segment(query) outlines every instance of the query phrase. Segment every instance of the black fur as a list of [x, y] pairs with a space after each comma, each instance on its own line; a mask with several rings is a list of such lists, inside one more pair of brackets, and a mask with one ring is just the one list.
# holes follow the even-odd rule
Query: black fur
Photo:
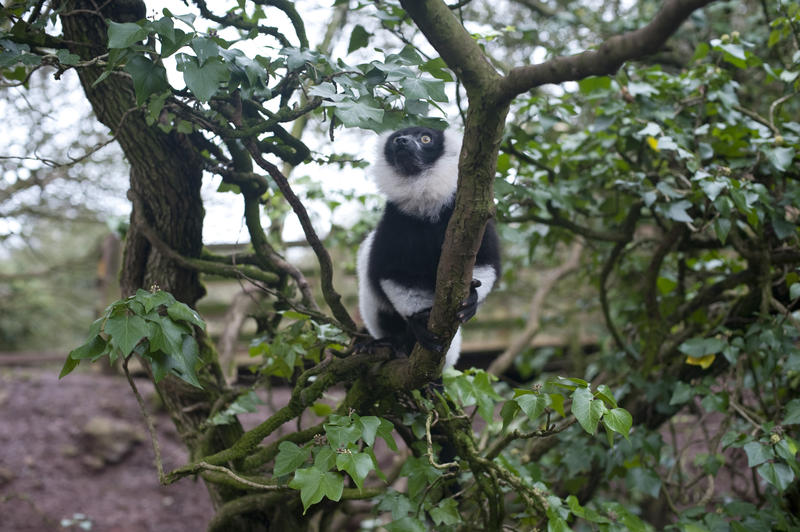
[[[436, 348], [435, 341], [420, 334], [419, 322], [424, 324], [433, 301], [438, 264], [446, 229], [453, 211], [455, 196], [455, 175], [442, 175], [437, 165], [445, 150], [445, 142], [448, 137], [441, 132], [424, 128], [408, 128], [394, 133], [388, 137], [381, 153], [393, 174], [389, 178], [397, 181], [448, 178], [452, 183], [452, 192], [445, 188], [441, 205], [435, 204], [432, 214], [426, 216], [404, 207], [403, 202], [407, 197], [388, 198], [383, 215], [373, 235], [367, 258], [366, 279], [360, 278], [359, 283], [366, 283], [377, 305], [362, 304], [362, 313], [377, 313], [372, 322], [370, 333], [376, 336], [376, 328], [383, 338], [390, 338], [399, 349], [408, 354], [416, 341], [427, 343], [426, 347]], [[476, 268], [489, 265], [494, 273], [493, 283], [500, 274], [500, 248], [494, 222], [490, 221], [487, 225], [475, 264]], [[392, 301], [392, 294], [387, 294], [382, 283], [388, 281], [408, 290], [412, 310], [398, 308]], [[478, 302], [477, 288], [482, 283], [474, 280], [469, 296], [459, 312], [460, 318], [465, 321], [474, 315]], [[457, 171], [450, 152], [447, 170]], [[361, 277], [365, 272], [360, 264], [359, 271]], [[369, 316], [362, 316], [370, 327]], [[420, 142], [424, 136], [431, 142]]]

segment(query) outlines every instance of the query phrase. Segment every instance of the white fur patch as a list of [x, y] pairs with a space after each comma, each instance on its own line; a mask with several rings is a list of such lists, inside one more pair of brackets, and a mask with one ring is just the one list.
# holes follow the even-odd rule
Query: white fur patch
[[371, 336], [377, 339], [385, 337], [385, 335], [379, 326], [378, 313], [381, 306], [379, 297], [374, 291], [369, 281], [368, 274], [369, 256], [376, 231], [371, 231], [362, 243], [358, 251], [357, 260], [357, 269], [359, 300], [359, 310], [363, 321]]
[[445, 357], [445, 362], [444, 367], [453, 367], [457, 362], [460, 356], [461, 347], [462, 341], [462, 337], [461, 328], [459, 327], [449, 347]]
[[384, 146], [392, 132], [381, 135], [378, 140], [377, 157], [372, 166], [371, 173], [380, 191], [391, 201], [407, 214], [435, 221], [439, 216], [442, 207], [446, 204], [456, 191], [458, 175], [458, 163], [461, 147], [461, 135], [448, 131], [444, 131], [444, 151], [432, 168], [414, 176], [406, 176], [399, 173], [387, 162], [384, 153]]
[[478, 297], [478, 302], [483, 302], [491, 290], [496, 280], [496, 273], [493, 267], [488, 265], [483, 265], [474, 267], [472, 278], [481, 281], [481, 286], [477, 287], [476, 290]]
[[392, 305], [401, 316], [408, 318], [413, 315], [432, 306], [434, 297], [434, 293], [428, 290], [407, 287], [390, 279], [381, 279], [380, 285]]

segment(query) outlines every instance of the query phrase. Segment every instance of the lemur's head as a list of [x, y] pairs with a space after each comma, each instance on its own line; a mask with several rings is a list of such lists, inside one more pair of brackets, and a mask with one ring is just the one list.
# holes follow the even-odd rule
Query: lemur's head
[[444, 132], [422, 127], [411, 127], [394, 132], [386, 139], [383, 150], [383, 154], [387, 162], [399, 173], [410, 176], [416, 175], [433, 165], [443, 152], [445, 143]]
[[418, 217], [435, 220], [444, 206], [450, 202], [456, 190], [461, 139], [455, 134], [423, 127], [410, 127], [388, 134], [379, 141], [379, 152], [372, 173], [380, 190], [405, 213]]

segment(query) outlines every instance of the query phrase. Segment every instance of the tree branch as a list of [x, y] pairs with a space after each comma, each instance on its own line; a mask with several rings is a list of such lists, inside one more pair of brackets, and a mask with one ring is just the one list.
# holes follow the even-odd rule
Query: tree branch
[[709, 4], [714, 0], [667, 0], [650, 23], [636, 30], [620, 35], [614, 36], [603, 42], [597, 49], [566, 57], [558, 57], [537, 65], [531, 65], [513, 68], [497, 87], [497, 94], [500, 99], [509, 101], [518, 95], [545, 84], [555, 84], [567, 81], [576, 81], [592, 75], [612, 75], [626, 61], [640, 58], [657, 51], [692, 12]]

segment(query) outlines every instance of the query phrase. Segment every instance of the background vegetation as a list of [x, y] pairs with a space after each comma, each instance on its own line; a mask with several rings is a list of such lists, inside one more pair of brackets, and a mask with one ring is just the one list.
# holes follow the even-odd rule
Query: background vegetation
[[[309, 4], [268, 0], [213, 7], [202, 1], [154, 13], [139, 1], [91, 2], [11, 2], [1, 9], [0, 67], [10, 103], [74, 70], [93, 112], [111, 133], [83, 144], [79, 155], [49, 156], [58, 139], [36, 124], [31, 146], [2, 158], [6, 253], [3, 291], [46, 294], [22, 279], [30, 260], [19, 251], [23, 244], [54, 260], [90, 254], [92, 245], [76, 238], [66, 256], [53, 241], [60, 233], [20, 206], [43, 204], [54, 184], [65, 183], [53, 198], [75, 197], [70, 208], [49, 206], [48, 211], [85, 216], [103, 210], [89, 195], [105, 185], [104, 177], [80, 166], [111, 140], [121, 147], [128, 167], [131, 212], [120, 279], [123, 298], [99, 313], [86, 342], [69, 354], [62, 376], [84, 360], [143, 361], [191, 454], [187, 465], [158, 475], [165, 484], [196, 474], [207, 484], [216, 513], [210, 530], [430, 530], [572, 529], [789, 530], [800, 526], [798, 443], [800, 367], [796, 308], [800, 293], [798, 230], [800, 121], [800, 7], [794, 2], [641, 1], [636, 3], [548, 2], [337, 2], [328, 12], [326, 31], [307, 31]], [[407, 357], [395, 357], [386, 349], [356, 350], [357, 324], [336, 288], [345, 267], [329, 253], [351, 254], [376, 216], [372, 210], [350, 228], [311, 222], [315, 212], [333, 212], [346, 201], [375, 204], [359, 194], [326, 192], [326, 166], [348, 175], [364, 164], [363, 150], [336, 143], [349, 128], [385, 132], [408, 124], [449, 125], [464, 130], [457, 204], [441, 260], [430, 330], [451, 338], [485, 221], [496, 215], [504, 244], [504, 272], [499, 291], [514, 295], [512, 338], [487, 370], [445, 371], [442, 387], [430, 386], [440, 372], [441, 356], [418, 347]], [[250, 350], [257, 376], [253, 384], [229, 386], [196, 305], [205, 292], [200, 274], [234, 278], [253, 288], [257, 337]], [[203, 179], [238, 197], [251, 246], [246, 253], [216, 254], [203, 245]], [[291, 399], [246, 431], [235, 414], [258, 408], [258, 392], [278, 381], [292, 386]], [[287, 250], [284, 227], [295, 217], [317, 260], [319, 277], [309, 280]], [[30, 326], [33, 314], [14, 320], [3, 313], [0, 332], [10, 345], [40, 333]], [[559, 349], [534, 349], [530, 341], [542, 327], [555, 324], [567, 338]], [[38, 310], [79, 303], [76, 296], [51, 294]], [[596, 342], [570, 341], [586, 330]], [[325, 400], [331, 389], [343, 389], [338, 401]]]

